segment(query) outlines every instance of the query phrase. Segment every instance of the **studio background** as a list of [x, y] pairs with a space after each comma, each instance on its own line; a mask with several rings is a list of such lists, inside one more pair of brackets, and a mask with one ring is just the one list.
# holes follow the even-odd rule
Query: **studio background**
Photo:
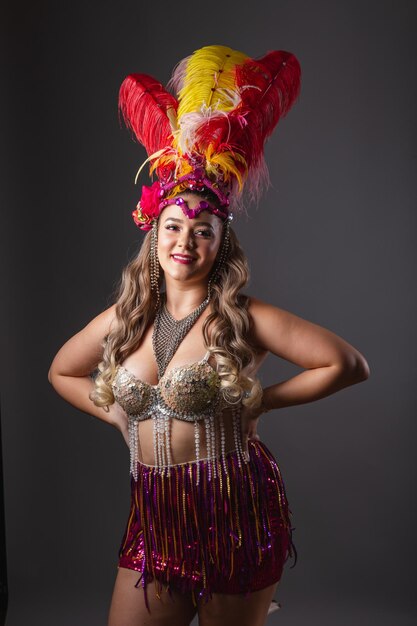
[[[134, 187], [134, 177], [146, 154], [118, 122], [117, 97], [122, 78], [133, 71], [151, 74], [166, 84], [175, 63], [203, 45], [224, 44], [256, 57], [272, 49], [290, 50], [299, 58], [303, 72], [301, 97], [267, 143], [266, 154], [272, 184], [258, 208], [233, 222], [253, 270], [248, 292], [333, 331], [358, 348], [370, 362], [371, 379], [318, 402], [276, 411], [261, 417], [260, 434], [280, 463], [292, 511], [299, 559], [295, 569], [286, 568], [276, 596], [283, 608], [268, 618], [268, 624], [342, 626], [353, 624], [406, 626], [415, 620], [415, 460], [416, 300], [415, 295], [416, 181], [416, 1], [289, 0], [207, 3], [102, 2], [2, 2], [3, 53], [1, 230], [2, 308], [1, 408], [9, 595], [8, 626], [105, 625], [117, 564], [117, 553], [129, 512], [129, 453], [118, 431], [72, 408], [56, 395], [46, 379], [51, 359], [63, 343], [109, 305], [123, 267], [138, 248], [142, 236], [130, 217], [147, 175]], [[264, 386], [297, 373], [299, 369], [271, 355], [260, 373]]]

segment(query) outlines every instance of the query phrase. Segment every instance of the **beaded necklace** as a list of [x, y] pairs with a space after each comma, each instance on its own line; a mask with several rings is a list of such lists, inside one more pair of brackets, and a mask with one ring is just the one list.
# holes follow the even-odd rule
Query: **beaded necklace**
[[161, 296], [161, 302], [156, 313], [152, 338], [152, 344], [158, 368], [158, 380], [162, 377], [168, 365], [183, 339], [190, 330], [209, 303], [210, 295], [208, 295], [202, 303], [197, 308], [184, 318], [177, 320], [170, 314], [166, 306], [166, 292]]

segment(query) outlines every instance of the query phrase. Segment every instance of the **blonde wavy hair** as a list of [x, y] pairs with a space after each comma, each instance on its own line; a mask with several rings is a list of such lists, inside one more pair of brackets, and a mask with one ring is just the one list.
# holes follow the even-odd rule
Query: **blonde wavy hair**
[[[255, 351], [245, 338], [248, 334], [251, 326], [251, 320], [248, 310], [249, 298], [239, 292], [249, 281], [249, 270], [246, 258], [234, 232], [230, 227], [230, 239], [228, 255], [212, 287], [212, 293], [210, 302], [212, 311], [203, 323], [203, 336], [206, 347], [215, 360], [221, 383], [221, 388], [225, 402], [232, 404], [240, 402], [249, 407], [258, 406], [261, 400], [262, 390], [259, 381], [243, 374], [242, 370], [254, 364]], [[111, 385], [118, 365], [137, 349], [148, 326], [154, 320], [156, 296], [151, 287], [149, 258], [152, 232], [146, 234], [139, 252], [123, 270], [115, 307], [116, 323], [102, 344], [104, 349], [102, 361], [98, 365], [98, 373], [95, 379], [95, 386], [89, 397], [95, 405], [107, 408], [115, 401]], [[163, 279], [161, 275], [159, 288]]]

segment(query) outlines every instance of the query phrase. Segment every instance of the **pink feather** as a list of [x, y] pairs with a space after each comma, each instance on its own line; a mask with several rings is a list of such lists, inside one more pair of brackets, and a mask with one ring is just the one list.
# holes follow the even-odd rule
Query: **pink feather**
[[167, 109], [173, 108], [175, 112], [179, 106], [175, 97], [164, 89], [161, 83], [150, 76], [143, 74], [131, 74], [125, 78], [120, 88], [119, 95], [119, 109], [127, 127], [131, 129], [140, 143], [144, 146], [149, 155], [169, 145], [172, 140], [172, 131], [167, 113]]
[[166, 86], [177, 94], [180, 92], [183, 87], [185, 79], [186, 73], [187, 65], [192, 55], [190, 55], [178, 62], [174, 69], [171, 77]]

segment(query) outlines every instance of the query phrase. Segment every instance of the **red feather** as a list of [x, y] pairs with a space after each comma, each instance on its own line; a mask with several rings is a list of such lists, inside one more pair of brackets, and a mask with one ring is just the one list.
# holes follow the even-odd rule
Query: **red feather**
[[131, 74], [125, 78], [120, 88], [119, 95], [119, 110], [122, 115], [127, 127], [131, 129], [140, 143], [144, 146], [149, 155], [169, 145], [172, 140], [172, 131], [166, 111], [171, 108], [177, 111], [178, 103], [174, 96], [165, 90], [161, 83], [146, 74]]
[[216, 150], [229, 148], [244, 155], [249, 168], [258, 166], [263, 160], [265, 139], [270, 136], [278, 122], [289, 110], [299, 94], [300, 86], [300, 66], [295, 56], [285, 51], [274, 51], [258, 60], [249, 59], [242, 65], [236, 67], [236, 86], [241, 96], [241, 103], [232, 111], [223, 117], [215, 117], [206, 121], [197, 131], [196, 140], [201, 150], [209, 144], [214, 144]]
[[244, 115], [249, 125], [241, 133], [248, 135], [243, 141], [248, 145], [252, 145], [252, 163], [257, 163], [263, 156], [263, 151], [265, 140], [272, 133], [280, 118], [287, 113], [298, 96], [300, 88], [300, 78], [301, 72], [299, 63], [295, 56], [285, 51], [274, 51], [257, 60], [249, 60], [242, 65], [236, 68], [236, 82], [240, 90], [242, 100], [241, 104], [234, 113]]

